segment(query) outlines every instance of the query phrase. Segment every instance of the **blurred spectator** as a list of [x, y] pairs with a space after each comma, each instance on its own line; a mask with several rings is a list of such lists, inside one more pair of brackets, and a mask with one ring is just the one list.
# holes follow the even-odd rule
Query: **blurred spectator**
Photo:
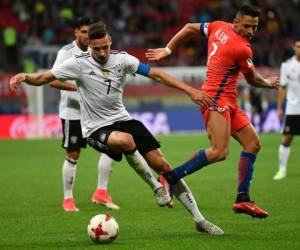
[[[111, 24], [111, 34], [113, 38], [117, 35], [119, 39], [114, 39], [113, 49], [121, 48], [129, 51], [136, 56], [143, 59], [145, 48], [161, 46], [187, 22], [210, 22], [219, 17], [227, 21], [231, 21], [236, 9], [241, 4], [241, 0], [230, 0], [226, 1], [218, 0], [176, 0], [172, 1], [162, 0], [125, 0], [121, 1], [115, 0], [106, 1], [94, 0], [68, 0], [64, 1], [58, 0], [37, 0], [25, 1], [17, 0], [13, 1], [4, 0], [0, 1], [0, 30], [10, 27], [15, 28], [20, 37], [22, 49], [24, 45], [30, 46], [32, 41], [39, 41], [45, 45], [56, 45], [58, 49], [63, 44], [68, 43], [72, 38], [72, 21], [75, 15], [84, 15], [96, 20], [101, 20]], [[273, 0], [262, 0], [258, 1], [252, 0], [251, 3], [259, 6], [262, 10], [262, 18], [258, 36], [253, 42], [253, 54], [256, 55], [254, 59], [256, 65], [272, 66], [278, 67], [291, 53], [290, 49], [293, 37], [300, 36], [300, 18], [299, 13], [300, 1], [294, 0], [277, 1]], [[194, 41], [190, 42], [179, 52], [180, 56], [171, 57], [163, 62], [159, 62], [160, 65], [195, 65], [204, 64], [206, 60], [206, 45], [204, 40], [195, 37]], [[199, 49], [198, 43], [204, 44]], [[39, 67], [46, 67], [37, 62]]]
[[10, 26], [3, 29], [3, 31], [2, 36], [3, 34], [3, 41], [5, 53], [5, 60], [7, 64], [7, 69], [11, 71], [15, 70], [16, 71], [19, 69], [15, 67], [18, 65], [18, 58], [19, 52], [18, 54], [17, 39], [17, 32], [15, 28]]

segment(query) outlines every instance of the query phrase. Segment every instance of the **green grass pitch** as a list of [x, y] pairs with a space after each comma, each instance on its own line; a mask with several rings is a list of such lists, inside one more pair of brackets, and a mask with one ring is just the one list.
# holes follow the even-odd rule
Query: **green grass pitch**
[[[273, 182], [272, 177], [277, 169], [278, 144], [281, 138], [280, 134], [261, 134], [262, 150], [256, 162], [251, 189], [251, 196], [260, 206], [269, 211], [269, 218], [261, 220], [238, 214], [234, 214], [231, 208], [236, 194], [237, 163], [241, 146], [232, 140], [230, 154], [226, 161], [212, 165], [185, 178], [193, 192], [203, 214], [209, 219], [223, 228], [226, 234], [219, 238], [196, 232], [192, 218], [176, 200], [173, 209], [158, 207], [151, 191], [127, 164], [124, 159], [121, 163], [115, 164], [109, 183], [109, 190], [117, 204], [122, 208], [118, 211], [109, 211], [116, 218], [120, 227], [120, 234], [114, 243], [106, 245], [96, 245], [89, 239], [86, 230], [89, 219], [99, 213], [107, 213], [104, 207], [91, 203], [91, 196], [96, 186], [98, 153], [90, 148], [83, 150], [78, 164], [74, 195], [76, 203], [81, 211], [77, 213], [66, 213], [61, 210], [62, 186], [61, 167], [64, 157], [64, 152], [60, 147], [60, 140], [0, 141], [0, 249], [156, 249], [300, 249], [300, 157], [299, 141], [297, 137], [293, 145], [288, 168], [288, 177], [281, 181]], [[163, 152], [171, 164], [175, 166], [187, 159], [192, 152], [209, 144], [207, 136], [196, 134], [182, 135], [159, 136]]]

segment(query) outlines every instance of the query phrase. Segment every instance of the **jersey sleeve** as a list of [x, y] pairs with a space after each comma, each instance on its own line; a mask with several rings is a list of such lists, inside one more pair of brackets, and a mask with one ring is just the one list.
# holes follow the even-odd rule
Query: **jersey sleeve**
[[78, 61], [75, 57], [71, 57], [70, 59], [66, 60], [61, 64], [60, 63], [57, 67], [53, 67], [51, 70], [51, 72], [57, 79], [62, 80], [78, 80], [80, 77], [80, 73], [81, 73], [80, 69], [80, 65]]
[[282, 86], [286, 86], [288, 81], [287, 67], [286, 63], [282, 63], [280, 70], [280, 85]]
[[252, 59], [252, 52], [250, 48], [248, 47], [244, 47], [239, 53], [235, 53], [238, 55], [237, 62], [237, 64], [240, 70], [243, 74], [246, 74], [254, 71], [255, 69]]
[[135, 57], [126, 53], [124, 57], [125, 71], [126, 74], [132, 74], [137, 72], [139, 64], [140, 64], [140, 61]]

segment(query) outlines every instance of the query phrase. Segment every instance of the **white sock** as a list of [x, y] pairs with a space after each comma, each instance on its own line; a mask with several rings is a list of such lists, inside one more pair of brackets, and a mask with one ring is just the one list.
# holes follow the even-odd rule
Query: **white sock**
[[64, 198], [64, 199], [69, 198], [73, 198], [73, 185], [75, 181], [76, 171], [77, 164], [76, 166], [77, 161], [69, 158], [67, 157], [64, 162], [62, 170], [63, 180]]
[[205, 219], [203, 215], [201, 213], [198, 208], [197, 203], [191, 191], [187, 185], [184, 181], [185, 180], [180, 179], [176, 184], [174, 187], [174, 195], [192, 215], [195, 222], [199, 222]]
[[290, 146], [285, 146], [281, 144], [279, 147], [279, 170], [285, 173], [286, 172], [287, 164], [290, 152]]
[[142, 178], [151, 188], [154, 191], [158, 188], [162, 186], [162, 184], [157, 181], [150, 168], [145, 160], [142, 156], [138, 151], [139, 150], [135, 150], [134, 152], [129, 154], [125, 154], [126, 159], [129, 164]]
[[101, 154], [101, 155], [98, 162], [98, 174], [97, 189], [107, 189], [109, 178], [111, 174], [112, 170], [112, 166], [114, 161], [110, 157], [105, 154]]

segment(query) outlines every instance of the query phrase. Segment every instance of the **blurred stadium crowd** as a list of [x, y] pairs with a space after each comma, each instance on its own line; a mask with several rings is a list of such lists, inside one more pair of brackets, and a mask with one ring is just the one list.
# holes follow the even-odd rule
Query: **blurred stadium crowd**
[[[165, 0], [88, 0], [4, 0], [0, 0], [0, 29], [1, 33], [0, 52], [2, 56], [0, 60], [0, 72], [15, 72], [24, 69], [24, 64], [30, 72], [31, 67], [37, 68], [50, 67], [37, 57], [32, 62], [26, 54], [26, 48], [38, 47], [42, 50], [55, 45], [57, 49], [63, 45], [73, 40], [72, 21], [78, 16], [86, 15], [96, 20], [102, 20], [108, 24], [114, 41], [113, 48], [125, 50], [142, 59], [146, 48], [163, 46], [186, 22], [208, 22], [218, 19], [231, 21], [236, 10], [241, 1], [235, 0], [175, 0], [171, 1]], [[262, 11], [261, 23], [256, 37], [253, 42], [254, 59], [257, 66], [277, 66], [291, 54], [291, 45], [293, 37], [300, 36], [299, 16], [300, 0], [260, 0], [250, 2], [261, 7]], [[180, 65], [204, 65], [206, 60], [205, 39], [201, 40], [199, 45], [199, 40], [195, 39], [177, 52], [179, 56], [173, 56], [159, 64], [173, 66]], [[56, 58], [51, 58], [51, 62]]]

